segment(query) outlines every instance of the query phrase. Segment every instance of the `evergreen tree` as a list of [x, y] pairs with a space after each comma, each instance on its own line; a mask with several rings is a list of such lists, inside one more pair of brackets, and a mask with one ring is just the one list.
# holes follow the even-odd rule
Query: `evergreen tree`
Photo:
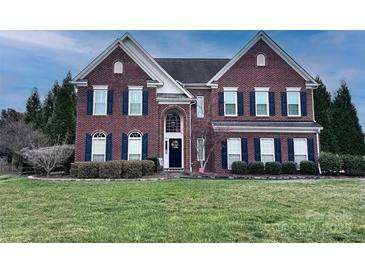
[[321, 151], [332, 152], [337, 152], [336, 138], [335, 137], [331, 123], [331, 94], [327, 91], [326, 87], [318, 76], [317, 76], [316, 80], [319, 84], [318, 88], [314, 92], [314, 100], [315, 118], [318, 123], [323, 127], [323, 129], [320, 134], [320, 139]]
[[68, 73], [63, 81], [62, 85], [57, 92], [54, 98], [54, 102], [52, 116], [48, 121], [47, 126], [48, 132], [51, 139], [54, 143], [74, 143], [75, 135], [75, 122], [76, 118], [75, 109], [75, 98], [74, 87], [70, 82], [72, 78], [70, 71]]
[[59, 86], [58, 81], [55, 81], [53, 86], [49, 92], [48, 93], [43, 103], [42, 112], [43, 126], [43, 130], [45, 133], [49, 133], [48, 132], [47, 124], [51, 117], [53, 113], [54, 100], [57, 93], [60, 87]]
[[346, 154], [361, 155], [365, 154], [365, 146], [364, 139], [362, 131], [357, 114], [356, 108], [354, 106], [351, 101], [351, 96], [348, 88], [346, 82], [342, 81], [341, 85], [339, 89], [336, 94], [333, 104], [332, 117], [332, 123], [334, 132], [336, 137], [338, 148], [338, 152], [342, 154]]
[[39, 97], [38, 90], [36, 87], [34, 87], [29, 98], [28, 99], [26, 104], [25, 121], [26, 123], [30, 123], [34, 126], [33, 127], [37, 129], [42, 127], [42, 109], [41, 102]]

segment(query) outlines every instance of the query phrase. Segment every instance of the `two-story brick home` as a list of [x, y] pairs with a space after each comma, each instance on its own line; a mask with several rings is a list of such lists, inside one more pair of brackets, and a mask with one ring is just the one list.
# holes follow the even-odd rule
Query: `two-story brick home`
[[208, 160], [206, 170], [219, 173], [228, 172], [233, 161], [242, 160], [247, 162], [258, 161], [289, 161], [316, 160], [319, 153], [319, 134], [321, 127], [315, 121], [313, 102], [313, 91], [318, 85], [312, 77], [284, 51], [265, 33], [265, 32], [260, 31], [231, 59], [154, 58], [139, 45], [129, 33], [116, 40], [73, 79], [77, 95], [76, 161], [96, 161], [144, 159], [148, 156], [158, 156], [165, 169], [179, 169], [191, 172], [199, 167], [199, 161]]

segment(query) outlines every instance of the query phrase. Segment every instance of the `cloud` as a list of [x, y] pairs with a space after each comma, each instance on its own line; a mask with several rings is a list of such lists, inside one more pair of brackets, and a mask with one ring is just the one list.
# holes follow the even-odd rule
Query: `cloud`
[[0, 42], [7, 42], [18, 47], [38, 47], [50, 49], [54, 50], [58, 50], [69, 51], [79, 53], [86, 53], [90, 52], [90, 48], [82, 46], [74, 39], [59, 32], [51, 31], [0, 31]]

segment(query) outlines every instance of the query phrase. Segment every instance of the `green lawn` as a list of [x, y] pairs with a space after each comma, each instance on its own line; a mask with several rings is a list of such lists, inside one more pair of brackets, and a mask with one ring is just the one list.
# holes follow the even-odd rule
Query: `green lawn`
[[0, 175], [0, 242], [365, 242], [365, 182], [358, 180], [324, 180], [289, 182], [265, 181], [208, 180], [173, 180], [152, 182], [38, 182], [15, 176]]

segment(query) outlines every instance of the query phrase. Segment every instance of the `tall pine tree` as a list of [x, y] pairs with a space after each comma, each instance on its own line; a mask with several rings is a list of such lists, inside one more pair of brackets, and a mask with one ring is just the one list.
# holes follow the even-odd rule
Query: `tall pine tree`
[[345, 81], [342, 81], [341, 85], [339, 89], [336, 94], [333, 104], [332, 117], [332, 124], [338, 147], [338, 152], [342, 154], [365, 155], [365, 146], [364, 139], [362, 131], [357, 114], [356, 108], [354, 106], [351, 101], [351, 96], [349, 90]]
[[336, 138], [335, 137], [331, 123], [331, 94], [327, 91], [326, 87], [318, 76], [317, 76], [316, 80], [319, 84], [318, 88], [314, 92], [314, 100], [315, 118], [318, 123], [323, 127], [323, 129], [320, 134], [320, 139], [321, 151], [332, 152], [337, 152]]
[[47, 128], [51, 139], [54, 143], [74, 143], [75, 137], [75, 123], [76, 118], [75, 103], [75, 94], [73, 85], [70, 83], [72, 78], [70, 72], [68, 72], [61, 86], [55, 95], [52, 115], [47, 124]]
[[25, 122], [30, 123], [32, 124], [34, 128], [41, 128], [42, 126], [42, 107], [38, 92], [38, 88], [34, 87], [29, 98], [28, 99], [26, 104], [25, 121]]
[[60, 88], [58, 81], [55, 81], [53, 87], [49, 91], [43, 103], [42, 111], [43, 125], [43, 129], [44, 133], [48, 134], [48, 129], [47, 125], [53, 113], [54, 102], [55, 96], [56, 96], [58, 91]]

